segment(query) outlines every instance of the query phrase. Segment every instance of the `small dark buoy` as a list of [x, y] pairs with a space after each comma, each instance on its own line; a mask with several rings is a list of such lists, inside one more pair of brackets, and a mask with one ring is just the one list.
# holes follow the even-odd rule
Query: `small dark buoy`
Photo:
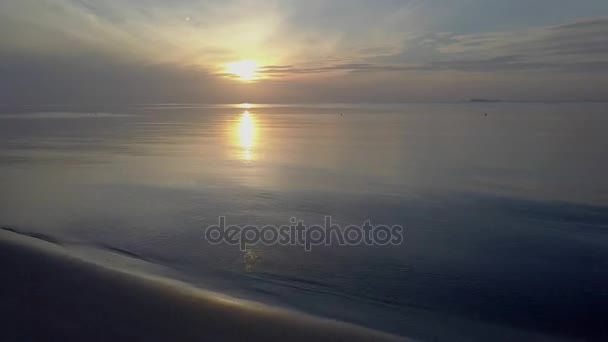
[[484, 116], [488, 116], [488, 114], [486, 113], [484, 113]]

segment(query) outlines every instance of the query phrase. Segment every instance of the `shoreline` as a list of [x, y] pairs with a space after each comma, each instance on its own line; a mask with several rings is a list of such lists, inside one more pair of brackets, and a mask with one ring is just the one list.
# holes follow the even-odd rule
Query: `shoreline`
[[184, 341], [234, 341], [246, 339], [252, 341], [288, 340], [293, 341], [327, 340], [344, 341], [395, 341], [407, 339], [354, 325], [321, 318], [231, 297], [197, 288], [173, 280], [114, 269], [76, 257], [60, 245], [8, 230], [0, 230], [0, 261], [4, 274], [0, 287], [3, 305], [0, 334], [2, 340], [71, 340], [105, 341], [109, 340]]

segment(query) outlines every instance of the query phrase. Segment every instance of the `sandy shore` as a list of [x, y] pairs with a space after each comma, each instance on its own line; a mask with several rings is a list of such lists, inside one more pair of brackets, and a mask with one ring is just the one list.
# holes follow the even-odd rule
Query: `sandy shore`
[[33, 237], [0, 230], [0, 265], [3, 275], [0, 284], [1, 321], [0, 336], [1, 341], [172, 341], [315, 341], [319, 340], [348, 341], [383, 341], [398, 340], [397, 337], [352, 325], [318, 318], [204, 291], [178, 282], [111, 269], [76, 257], [59, 245]]

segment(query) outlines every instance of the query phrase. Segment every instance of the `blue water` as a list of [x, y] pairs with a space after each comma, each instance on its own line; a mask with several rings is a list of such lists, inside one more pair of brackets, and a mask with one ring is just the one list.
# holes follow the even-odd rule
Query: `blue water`
[[[424, 340], [602, 339], [608, 337], [608, 157], [608, 104], [460, 104], [308, 105], [166, 105], [0, 108], [0, 226], [51, 236], [74, 248], [88, 247], [162, 266], [168, 276], [233, 295], [349, 322]], [[371, 222], [405, 226], [405, 242], [399, 246], [315, 246], [310, 253], [297, 246], [252, 246], [242, 253], [237, 246], [207, 244], [203, 229], [225, 215], [231, 224], [282, 225], [294, 216], [308, 224], [320, 224], [328, 214], [341, 226]]]

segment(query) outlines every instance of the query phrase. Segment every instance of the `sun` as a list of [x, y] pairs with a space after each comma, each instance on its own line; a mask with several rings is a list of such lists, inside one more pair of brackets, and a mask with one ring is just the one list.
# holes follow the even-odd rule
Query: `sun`
[[225, 65], [227, 73], [236, 76], [243, 81], [252, 81], [258, 79], [258, 71], [259, 67], [257, 62], [250, 60], [245, 60], [241, 61], [229, 63]]

